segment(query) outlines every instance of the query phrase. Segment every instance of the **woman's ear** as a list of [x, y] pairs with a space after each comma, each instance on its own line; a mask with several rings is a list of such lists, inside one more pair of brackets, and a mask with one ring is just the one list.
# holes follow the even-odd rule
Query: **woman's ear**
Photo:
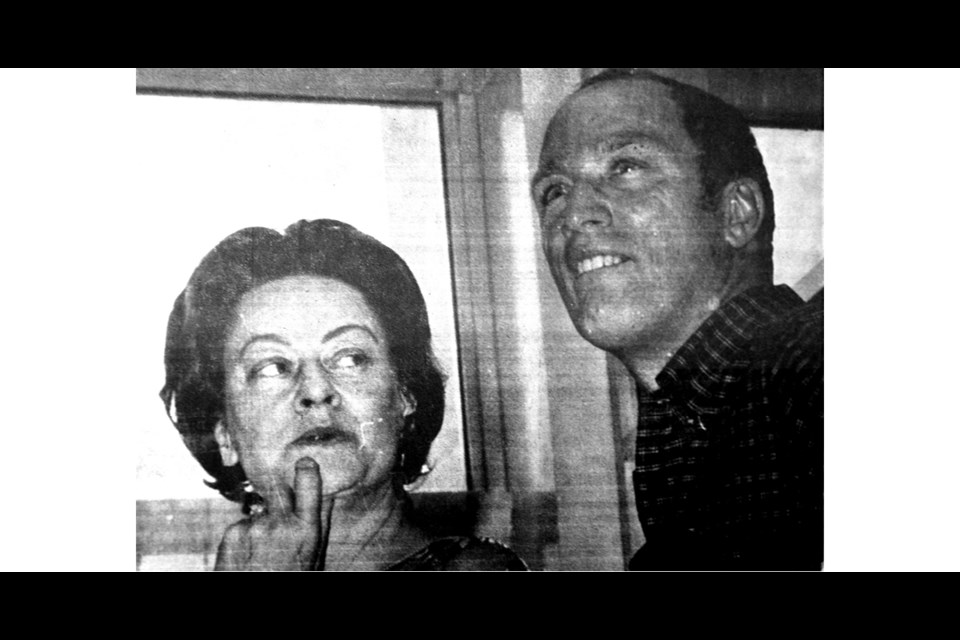
[[759, 184], [751, 178], [741, 178], [731, 182], [725, 187], [721, 202], [724, 225], [724, 237], [727, 243], [733, 247], [739, 249], [745, 247], [755, 236], [761, 227], [765, 214], [765, 202]]
[[230, 434], [222, 420], [217, 422], [214, 431], [214, 436], [218, 445], [223, 465], [227, 467], [235, 465], [239, 463], [239, 456], [233, 442]]

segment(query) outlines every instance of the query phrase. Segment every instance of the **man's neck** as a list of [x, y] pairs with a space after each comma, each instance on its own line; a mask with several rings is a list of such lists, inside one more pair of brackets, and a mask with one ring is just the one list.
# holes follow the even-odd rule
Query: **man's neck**
[[751, 287], [763, 284], [762, 280], [755, 278], [741, 278], [735, 283], [728, 284], [716, 295], [708, 296], [688, 306], [682, 319], [665, 328], [654, 336], [646, 336], [642, 343], [613, 354], [622, 361], [638, 384], [649, 393], [660, 389], [656, 379], [675, 354], [697, 330], [722, 304]]
[[659, 387], [656, 378], [678, 350], [700, 326], [720, 305], [719, 298], [712, 298], [690, 310], [682, 323], [675, 323], [653, 338], [647, 338], [640, 344], [615, 354], [625, 365], [637, 383], [648, 392], [655, 392]]

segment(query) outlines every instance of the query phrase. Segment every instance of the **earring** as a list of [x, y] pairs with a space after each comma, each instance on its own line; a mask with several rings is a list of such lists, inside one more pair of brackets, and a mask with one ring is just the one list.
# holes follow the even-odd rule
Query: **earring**
[[262, 496], [253, 488], [252, 484], [249, 480], [245, 480], [242, 484], [243, 494], [243, 512], [252, 517], [263, 515], [266, 511], [266, 505]]

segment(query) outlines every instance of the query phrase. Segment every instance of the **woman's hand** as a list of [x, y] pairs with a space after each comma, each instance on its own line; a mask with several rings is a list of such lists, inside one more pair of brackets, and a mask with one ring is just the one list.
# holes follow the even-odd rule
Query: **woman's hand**
[[296, 462], [294, 483], [293, 504], [283, 504], [277, 513], [269, 512], [263, 515], [245, 519], [230, 526], [226, 531], [219, 547], [215, 571], [306, 571], [318, 569], [319, 560], [323, 537], [321, 511], [321, 478], [318, 464], [311, 458], [304, 457]]

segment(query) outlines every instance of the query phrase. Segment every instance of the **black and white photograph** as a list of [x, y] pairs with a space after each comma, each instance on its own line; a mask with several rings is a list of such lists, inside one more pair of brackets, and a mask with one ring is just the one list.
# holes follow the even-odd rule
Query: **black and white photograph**
[[164, 224], [151, 232], [159, 243], [179, 247], [154, 285], [157, 319], [165, 319], [162, 401], [138, 433], [137, 560], [139, 570], [624, 570], [818, 570], [822, 564], [823, 424], [823, 74], [821, 69], [137, 69], [137, 136], [146, 153], [149, 198], [142, 213]]
[[[954, 163], [896, 146], [946, 146], [957, 126], [942, 115], [958, 76], [929, 70], [827, 70], [820, 68], [136, 68], [92, 90], [95, 71], [74, 73], [49, 92], [77, 97], [56, 106], [20, 89], [28, 122], [6, 172], [10, 190], [27, 194], [12, 205], [9, 323], [15, 357], [5, 375], [34, 382], [13, 393], [15, 437], [6, 456], [17, 459], [14, 511], [34, 510], [57, 524], [13, 529], [7, 550], [27, 543], [69, 551], [61, 568], [115, 570], [108, 553], [135, 572], [254, 571], [535, 571], [616, 572], [957, 570], [957, 554], [942, 551], [959, 532], [956, 465], [949, 463], [953, 414], [916, 405], [950, 396], [951, 376], [897, 359], [933, 354], [950, 330], [944, 283], [908, 275], [915, 266], [941, 277], [952, 269], [948, 229], [930, 223], [922, 241], [875, 202], [908, 216], [947, 216], [932, 185], [947, 185]], [[915, 135], [882, 130], [890, 116], [870, 114], [884, 95], [854, 89], [859, 79], [935, 88], [930, 111], [910, 110]], [[53, 153], [61, 130], [76, 132], [67, 155]], [[825, 280], [831, 281], [831, 317], [825, 315]], [[839, 151], [858, 153], [853, 171]]]

